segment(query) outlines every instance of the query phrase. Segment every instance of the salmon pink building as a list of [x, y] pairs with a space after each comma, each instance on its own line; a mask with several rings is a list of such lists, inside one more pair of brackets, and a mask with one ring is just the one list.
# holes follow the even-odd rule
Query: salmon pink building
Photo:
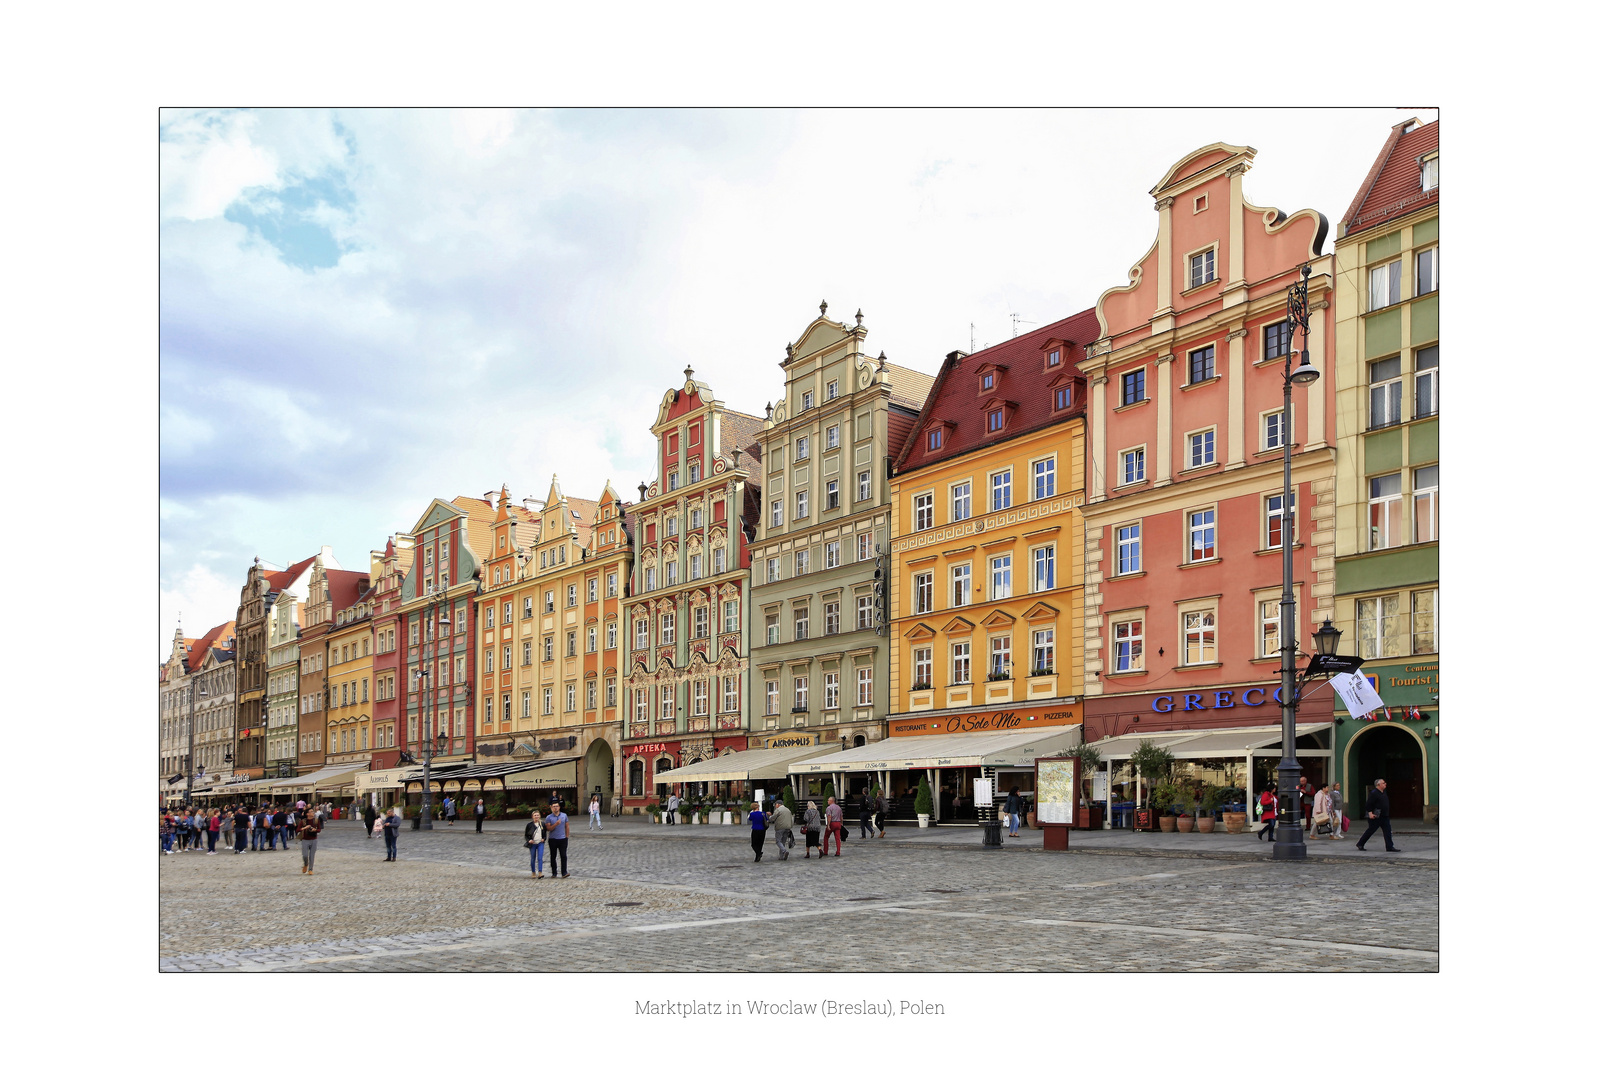
[[[1089, 381], [1089, 453], [1086, 543], [1084, 675], [1086, 740], [1097, 741], [1112, 766], [1149, 736], [1198, 765], [1226, 759], [1239, 766], [1237, 782], [1268, 780], [1281, 753], [1270, 729], [1281, 722], [1278, 632], [1283, 542], [1294, 544], [1299, 642], [1333, 611], [1335, 480], [1332, 256], [1321, 253], [1329, 221], [1314, 209], [1290, 213], [1249, 203], [1241, 186], [1255, 150], [1216, 142], [1179, 160], [1151, 191], [1159, 221], [1154, 242], [1129, 270], [1129, 284], [1104, 292], [1096, 306], [1101, 334], [1080, 366]], [[1323, 376], [1307, 388], [1295, 388], [1291, 431], [1283, 417], [1283, 370], [1304, 340], [1288, 334], [1288, 292], [1309, 264], [1310, 357]], [[1332, 692], [1320, 683], [1299, 709], [1299, 757], [1312, 781], [1326, 777], [1331, 748]], [[1293, 446], [1294, 507], [1282, 505], [1283, 449]]]

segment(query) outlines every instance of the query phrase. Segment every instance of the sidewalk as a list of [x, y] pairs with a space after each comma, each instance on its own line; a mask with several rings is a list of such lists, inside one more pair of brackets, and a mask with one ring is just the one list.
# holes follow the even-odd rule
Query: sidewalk
[[[1270, 860], [1271, 844], [1258, 840], [1252, 830], [1241, 834], [1163, 833], [1119, 829], [1107, 831], [1071, 830], [1070, 853], [1105, 855]], [[1363, 827], [1341, 841], [1306, 840], [1307, 859], [1318, 861], [1377, 861], [1401, 863], [1416, 862], [1436, 868], [1440, 857], [1439, 827], [1414, 821], [1394, 821], [1394, 842], [1401, 850], [1397, 854], [1383, 851], [1379, 831], [1361, 853], [1354, 848]], [[659, 825], [642, 817], [605, 817], [603, 831], [590, 831], [586, 817], [569, 822], [573, 839], [650, 839], [665, 842], [748, 842], [745, 825]], [[851, 833], [850, 844], [887, 845], [996, 853], [1000, 850], [983, 848], [983, 830], [975, 826], [909, 827], [890, 828], [886, 839], [860, 839], [855, 822], [845, 822]], [[1004, 836], [1004, 848], [1052, 855], [1064, 853], [1044, 852], [1042, 830], [1023, 828], [1019, 837]], [[525, 820], [485, 821], [484, 832], [522, 834]], [[435, 824], [434, 833], [475, 835], [475, 823], [465, 818], [453, 827]], [[359, 822], [329, 822], [332, 828], [363, 828]]]

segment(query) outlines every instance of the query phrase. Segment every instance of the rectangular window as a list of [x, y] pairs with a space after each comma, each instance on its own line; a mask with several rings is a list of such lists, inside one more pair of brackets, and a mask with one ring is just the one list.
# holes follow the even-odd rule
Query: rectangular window
[[950, 491], [951, 499], [951, 521], [965, 520], [971, 516], [971, 485], [969, 481], [951, 487]]
[[617, 624], [608, 622], [606, 630], [606, 649], [613, 650], [617, 647]]
[[531, 717], [531, 691], [523, 691], [521, 697], [521, 717]]
[[808, 676], [795, 676], [794, 681], [794, 711], [808, 711]]
[[825, 672], [824, 677], [824, 690], [823, 709], [832, 710], [839, 708], [839, 676], [837, 672]]
[[914, 526], [915, 531], [921, 531], [931, 528], [933, 519], [932, 512], [932, 497], [931, 493], [916, 495], [913, 500]]
[[826, 482], [825, 497], [825, 504], [824, 509], [830, 510], [839, 508], [840, 502], [839, 482], [835, 480]]
[[1046, 366], [1051, 368], [1058, 366], [1060, 362], [1061, 354], [1059, 349], [1053, 349], [1048, 352]]
[[1054, 665], [1054, 628], [1033, 631], [1033, 650], [1032, 675], [1053, 674]]
[[575, 683], [567, 683], [565, 687], [565, 712], [574, 712], [576, 709], [576, 687]]
[[666, 719], [675, 717], [676, 713], [675, 695], [676, 691], [676, 684], [669, 684], [662, 687], [660, 691], [660, 718]]
[[780, 559], [776, 557], [766, 559], [766, 581], [769, 583], [780, 580]]
[[857, 501], [864, 501], [871, 499], [871, 474], [869, 470], [865, 470], [857, 473]]
[[1183, 662], [1186, 666], [1216, 662], [1216, 616], [1213, 608], [1183, 613]]
[[660, 615], [660, 644], [669, 645], [675, 643], [675, 614], [671, 612], [665, 612]]
[[1263, 359], [1268, 360], [1290, 356], [1294, 324], [1288, 320], [1266, 326], [1263, 331]]
[[722, 712], [727, 713], [737, 712], [739, 708], [739, 676], [722, 676]]
[[824, 634], [831, 635], [839, 633], [841, 628], [840, 603], [836, 601], [824, 603]]
[[990, 660], [989, 671], [991, 675], [1001, 678], [1008, 678], [1011, 674], [1011, 638], [1008, 634], [990, 638]]
[[637, 689], [635, 693], [634, 716], [635, 721], [647, 721], [649, 709], [648, 689]]
[[1053, 408], [1056, 412], [1070, 407], [1072, 394], [1071, 388], [1069, 386], [1056, 388], [1053, 392]]
[[1212, 282], [1215, 278], [1215, 248], [1211, 249], [1189, 257], [1189, 283], [1188, 288], [1193, 288]]
[[1373, 267], [1369, 270], [1369, 293], [1370, 299], [1369, 310], [1374, 311], [1400, 302], [1401, 259], [1386, 264]]
[[1116, 574], [1141, 573], [1141, 527], [1139, 523], [1118, 528], [1116, 532]]
[[766, 690], [766, 702], [765, 715], [774, 716], [778, 714], [780, 706], [779, 682], [775, 680], [767, 680], [765, 684]]
[[873, 668], [860, 668], [856, 670], [857, 684], [857, 695], [856, 706], [861, 707], [873, 705]]
[[654, 591], [657, 587], [657, 571], [654, 566], [644, 568], [644, 587], [646, 591]]
[[709, 630], [709, 609], [705, 606], [695, 606], [693, 610], [693, 638], [708, 638]]
[[996, 473], [991, 477], [991, 489], [990, 510], [995, 511], [1007, 509], [1012, 505], [1011, 498], [1011, 470], [1006, 470]]
[[1437, 589], [1427, 589], [1413, 591], [1411, 620], [1413, 653], [1433, 653], [1438, 652], [1436, 626]]
[[485, 649], [484, 666], [484, 672], [492, 672], [494, 669], [494, 661], [493, 648]]
[[1438, 289], [1438, 248], [1434, 247], [1416, 253], [1416, 296], [1428, 294]]
[[[971, 586], [971, 577], [972, 569], [969, 563], [951, 567], [950, 574], [951, 606], [964, 606], [972, 603]], [[928, 574], [929, 585], [930, 589], [930, 574]]]
[[1041, 499], [1052, 497], [1055, 492], [1055, 463], [1054, 458], [1033, 463], [1034, 499]]
[[1145, 370], [1141, 368], [1135, 371], [1123, 373], [1121, 377], [1121, 405], [1126, 406], [1146, 400], [1145, 375]]
[[545, 636], [543, 640], [543, 659], [546, 663], [553, 660], [553, 636]]
[[794, 459], [796, 462], [809, 459], [809, 441], [808, 436], [800, 436], [795, 440], [794, 455]]
[[586, 645], [586, 652], [593, 653], [597, 651], [598, 643], [598, 626], [587, 628]]
[[[485, 628], [493, 628], [495, 613], [492, 604], [484, 606], [485, 622]], [[430, 635], [432, 628], [430, 623], [429, 627]]]
[[1439, 407], [1439, 346], [1431, 346], [1415, 351], [1415, 415], [1417, 419], [1436, 415]]
[[926, 613], [932, 611], [932, 576], [930, 572], [915, 574], [913, 578], [913, 609], [915, 613]]
[[996, 557], [990, 560], [990, 572], [991, 588], [989, 599], [994, 600], [1009, 598], [1012, 594], [1012, 558], [1009, 554]]
[[935, 451], [941, 449], [943, 444], [943, 431], [941, 429], [928, 432], [927, 439], [927, 447], [929, 451]]
[[593, 679], [586, 682], [586, 709], [593, 710], [597, 708], [597, 684]]
[[1280, 636], [1280, 599], [1259, 601], [1259, 622], [1260, 632], [1258, 656], [1262, 658], [1279, 654], [1281, 649]]
[[795, 520], [799, 520], [808, 517], [808, 490], [802, 490], [795, 493]]
[[673, 560], [665, 564], [665, 569], [664, 584], [668, 587], [675, 585], [678, 579], [678, 565], [674, 558]]
[[506, 644], [502, 649], [503, 655], [503, 669], [508, 670], [512, 665], [512, 646]]
[[587, 585], [587, 602], [592, 603], [597, 602], [598, 596], [598, 578], [593, 578], [588, 580]]
[[773, 500], [771, 507], [771, 523], [772, 527], [779, 527], [783, 525], [782, 500]]
[[[1280, 494], [1267, 496], [1265, 501], [1266, 511], [1266, 549], [1281, 548], [1284, 530], [1283, 511], [1283, 498]], [[1296, 494], [1293, 500], [1293, 514], [1296, 515]], [[1291, 528], [1287, 531], [1292, 532]]]
[[771, 645], [780, 643], [780, 633], [779, 616], [776, 614], [768, 614], [766, 617], [766, 644]]
[[1004, 414], [1003, 407], [991, 410], [987, 413], [987, 431], [990, 433], [998, 432], [1003, 428]]
[[1369, 479], [1369, 550], [1379, 550], [1395, 546], [1400, 543], [1401, 491], [1401, 474], [1396, 473]]
[[703, 576], [703, 558], [702, 554], [695, 553], [689, 555], [689, 580], [697, 580]]
[[552, 688], [547, 687], [542, 690], [542, 714], [547, 716], [553, 714], [553, 707]]
[[808, 607], [801, 607], [794, 610], [794, 641], [806, 640], [808, 636]]
[[1266, 451], [1283, 448], [1285, 444], [1285, 414], [1282, 409], [1264, 414], [1263, 419], [1263, 438], [1262, 451]]
[[1434, 465], [1415, 469], [1413, 473], [1413, 501], [1414, 543], [1424, 543], [1438, 540], [1439, 474], [1440, 465]]
[[864, 561], [872, 557], [872, 536], [868, 533], [859, 533], [856, 538], [857, 548], [857, 561]]
[[606, 596], [612, 598], [617, 596], [617, 573], [611, 573], [607, 575]]
[[1215, 433], [1214, 428], [1188, 436], [1189, 450], [1189, 468], [1200, 467], [1213, 464], [1215, 460], [1214, 452], [1215, 444]]
[[522, 617], [525, 619], [533, 617], [533, 599], [529, 596], [523, 598], [523, 604]]
[[1132, 484], [1142, 482], [1145, 478], [1145, 452], [1142, 448], [1123, 452], [1121, 456], [1122, 470], [1122, 484]]
[[932, 681], [932, 650], [928, 648], [919, 648], [914, 651], [914, 676], [915, 684], [912, 688], [930, 688]]
[[554, 590], [546, 590], [544, 594], [544, 611], [549, 614], [555, 610], [554, 597]]
[[1046, 591], [1054, 588], [1055, 558], [1055, 547], [1051, 544], [1033, 550], [1033, 591]]
[[1216, 551], [1215, 509], [1209, 509], [1188, 513], [1189, 551], [1189, 562], [1215, 557]]
[[726, 570], [726, 548], [719, 546], [713, 549], [712, 556], [712, 573], [718, 575], [723, 574]]
[[648, 633], [649, 621], [645, 618], [640, 618], [635, 621], [635, 649], [646, 649], [648, 646]]
[[[827, 449], [836, 449], [840, 444], [840, 429], [839, 425], [833, 425], [826, 428], [825, 437], [825, 444]], [[835, 390], [836, 384], [833, 383], [828, 385]]]
[[841, 562], [841, 541], [830, 541], [824, 545], [824, 568], [828, 569], [838, 567]]
[[1401, 622], [1400, 594], [1395, 594], [1356, 600], [1356, 630], [1359, 643], [1359, 655], [1368, 659], [1398, 656], [1405, 653]]
[[856, 629], [868, 629], [874, 625], [874, 598], [868, 595], [856, 597]]
[[680, 477], [678, 470], [673, 469], [668, 474], [667, 490], [672, 491], [678, 489]]
[[739, 600], [728, 600], [723, 603], [723, 623], [722, 632], [727, 633], [733, 633], [739, 631]]
[[1189, 364], [1189, 380], [1190, 384], [1206, 381], [1215, 377], [1215, 347], [1211, 345], [1192, 351], [1188, 354]]
[[814, 396], [813, 391], [803, 391], [801, 398], [801, 411], [807, 411], [813, 407], [814, 403]]
[[1434, 155], [1421, 162], [1421, 190], [1430, 191], [1439, 187], [1439, 155]]
[[1383, 428], [1392, 423], [1403, 421], [1403, 382], [1400, 378], [1397, 355], [1371, 363], [1371, 428]]
[[956, 685], [970, 683], [971, 642], [959, 642], [951, 645], [951, 672], [950, 685]]
[[692, 715], [699, 716], [708, 715], [708, 692], [706, 680], [693, 680], [692, 685]]

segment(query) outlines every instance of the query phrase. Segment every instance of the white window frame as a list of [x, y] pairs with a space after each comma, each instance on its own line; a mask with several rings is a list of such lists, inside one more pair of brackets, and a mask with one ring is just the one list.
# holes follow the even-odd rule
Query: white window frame
[[1007, 468], [989, 473], [990, 503], [990, 512], [1008, 509], [1013, 505], [1013, 469]]
[[835, 671], [825, 671], [824, 675], [823, 692], [823, 711], [838, 710], [840, 698], [840, 680], [839, 673]]
[[766, 691], [766, 710], [764, 716], [776, 716], [780, 711], [780, 680], [767, 679], [765, 683]]
[[964, 685], [971, 683], [971, 654], [972, 642], [968, 641], [951, 642], [950, 649], [950, 685]]
[[838, 509], [841, 505], [839, 484], [837, 480], [826, 481], [824, 510]]
[[950, 587], [951, 607], [969, 606], [973, 602], [972, 589], [972, 564], [967, 562], [950, 567]]
[[916, 573], [912, 575], [912, 613], [917, 614], [924, 614], [933, 611], [933, 587], [932, 583], [933, 575], [930, 571]]
[[1284, 430], [1285, 409], [1275, 409], [1261, 413], [1260, 445], [1262, 453], [1283, 449], [1286, 442], [1286, 434]]
[[1189, 254], [1186, 261], [1187, 272], [1187, 289], [1195, 289], [1211, 283], [1216, 280], [1216, 260], [1218, 245], [1212, 245], [1204, 249]]
[[768, 557], [766, 561], [766, 582], [771, 583], [776, 582], [781, 580], [780, 569], [781, 571], [780, 557]]
[[826, 601], [823, 606], [824, 614], [824, 621], [823, 634], [829, 636], [839, 633], [841, 629], [841, 610], [839, 601]]
[[782, 527], [783, 523], [783, 513], [782, 500], [777, 499], [772, 501], [771, 506], [770, 517], [771, 527], [776, 528]]
[[793, 680], [793, 711], [808, 711], [808, 674], [804, 675], [796, 675]]
[[1412, 492], [1411, 496], [1412, 516], [1412, 533], [1414, 543], [1427, 543], [1439, 540], [1439, 523], [1438, 518], [1440, 473], [1438, 464], [1415, 467], [1412, 471]]
[[[1367, 551], [1384, 550], [1399, 546], [1402, 542], [1403, 472], [1399, 472], [1367, 477]], [[1392, 480], [1391, 490], [1378, 493], [1377, 488], [1378, 482]]]
[[867, 469], [857, 473], [857, 494], [856, 501], [865, 501], [871, 499], [871, 471]]
[[1217, 428], [1211, 427], [1188, 433], [1186, 439], [1188, 452], [1186, 456], [1188, 468], [1202, 468], [1215, 464], [1215, 456]]
[[[1374, 430], [1395, 425], [1403, 421], [1403, 374], [1401, 360], [1397, 355], [1369, 362], [1367, 368], [1369, 387], [1368, 401], [1369, 409], [1369, 429]], [[1378, 376], [1379, 367], [1383, 373]]]
[[856, 596], [856, 622], [855, 629], [872, 629], [875, 624], [875, 606], [874, 597], [869, 595]]
[[1033, 497], [1034, 501], [1053, 497], [1056, 490], [1056, 458], [1052, 455], [1032, 462]]
[[1055, 545], [1051, 543], [1031, 548], [1032, 578], [1032, 591], [1039, 592], [1052, 590], [1055, 586]]
[[1181, 667], [1199, 666], [1218, 662], [1218, 617], [1216, 604], [1210, 603], [1184, 610], [1179, 613], [1179, 626], [1181, 634]]
[[971, 481], [967, 479], [961, 482], [950, 486], [950, 521], [957, 521], [964, 520], [971, 517], [972, 510], [971, 503]]
[[723, 675], [722, 680], [722, 713], [729, 713], [737, 712], [739, 708], [739, 676], [733, 675]]
[[1007, 553], [991, 557], [988, 561], [990, 573], [990, 592], [988, 597], [990, 601], [1010, 598], [1013, 594], [1013, 556]]
[[1120, 485], [1123, 486], [1145, 482], [1146, 477], [1146, 446], [1140, 446], [1121, 451]]
[[1294, 492], [1290, 504], [1291, 529], [1282, 520], [1282, 496], [1279, 492], [1265, 495], [1263, 499], [1264, 515], [1263, 550], [1278, 550], [1282, 542], [1280, 534], [1273, 543], [1271, 535], [1273, 522], [1280, 533], [1291, 535], [1293, 544], [1297, 544], [1296, 523], [1296, 492]]
[[[1361, 655], [1367, 659], [1382, 659], [1409, 654], [1409, 644], [1403, 623], [1405, 609], [1403, 592], [1395, 592], [1374, 596], [1357, 598], [1355, 602], [1356, 641]], [[1392, 649], [1385, 647], [1391, 642]]]
[[1120, 576], [1141, 573], [1141, 521], [1115, 526], [1116, 560], [1116, 576]]
[[1402, 258], [1395, 258], [1368, 268], [1368, 287], [1369, 305], [1367, 310], [1372, 312], [1384, 309], [1400, 302], [1401, 298], [1401, 286]]
[[824, 546], [824, 569], [835, 568], [841, 564], [841, 541], [827, 541]]
[[1194, 563], [1214, 560], [1219, 557], [1217, 509], [1214, 505], [1184, 511], [1187, 540], [1187, 563]]
[[869, 667], [856, 668], [857, 694], [856, 707], [870, 707], [873, 703], [873, 669]]
[[1051, 627], [1032, 630], [1032, 665], [1030, 671], [1034, 673], [1052, 671], [1054, 667], [1055, 657], [1055, 629]]
[[1013, 640], [1010, 634], [990, 636], [988, 643], [990, 656], [988, 668], [988, 674], [1013, 678]]
[[794, 493], [795, 509], [795, 520], [801, 520], [809, 516], [808, 504], [808, 490], [800, 490]]
[[933, 650], [929, 647], [922, 647], [914, 650], [913, 658], [914, 668], [914, 685], [926, 684], [929, 688], [932, 683], [933, 675], [932, 654]]
[[[1414, 390], [1413, 403], [1415, 420], [1436, 416], [1440, 410], [1440, 359], [1439, 346], [1435, 344], [1418, 348], [1414, 352]], [[1423, 401], [1429, 403], [1429, 408], [1423, 412]]]
[[931, 528], [933, 524], [933, 511], [932, 507], [933, 497], [931, 492], [924, 492], [913, 495], [913, 531], [924, 531]]

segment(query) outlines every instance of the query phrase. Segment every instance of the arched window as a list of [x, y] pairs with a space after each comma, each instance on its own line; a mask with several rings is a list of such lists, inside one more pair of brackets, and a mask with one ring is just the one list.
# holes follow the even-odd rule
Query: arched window
[[864, 746], [866, 743], [866, 737], [862, 734], [857, 734], [854, 736], [853, 745], [856, 747]]
[[629, 796], [642, 796], [644, 791], [644, 763], [640, 760], [635, 759], [629, 765]]
[[[668, 758], [662, 757], [655, 762], [654, 769], [654, 774], [656, 777], [672, 768], [672, 763]], [[669, 795], [669, 785], [664, 783], [657, 783], [657, 791], [660, 796], [665, 797]]]

